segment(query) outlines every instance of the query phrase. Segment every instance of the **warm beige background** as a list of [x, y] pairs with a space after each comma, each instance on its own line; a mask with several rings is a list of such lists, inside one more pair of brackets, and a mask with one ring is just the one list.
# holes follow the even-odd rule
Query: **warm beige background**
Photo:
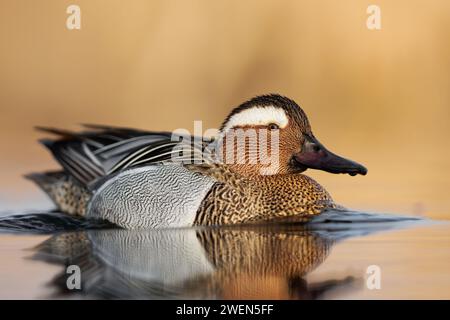
[[[231, 107], [257, 94], [279, 92], [297, 100], [308, 113], [316, 135], [333, 151], [363, 163], [370, 169], [367, 177], [352, 177], [307, 171], [328, 189], [338, 202], [359, 209], [420, 214], [436, 217], [450, 217], [450, 201], [448, 197], [450, 172], [448, 144], [450, 105], [450, 2], [445, 0], [389, 1], [217, 1], [187, 1], [1, 0], [0, 5], [0, 208], [36, 207], [41, 195], [33, 185], [20, 177], [21, 173], [55, 167], [49, 154], [34, 141], [40, 136], [31, 129], [35, 124], [74, 128], [77, 123], [85, 122], [133, 126], [158, 130], [170, 130], [181, 127], [191, 128], [193, 120], [203, 120], [206, 127], [217, 127]], [[82, 30], [70, 31], [65, 28], [66, 6], [73, 3], [80, 5], [82, 12]], [[382, 31], [369, 31], [365, 25], [367, 5], [380, 4], [382, 12]]]

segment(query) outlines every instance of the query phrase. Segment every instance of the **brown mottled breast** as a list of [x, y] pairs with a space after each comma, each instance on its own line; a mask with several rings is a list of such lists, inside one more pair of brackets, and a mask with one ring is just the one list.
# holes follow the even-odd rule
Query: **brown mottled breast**
[[297, 217], [307, 217], [321, 213], [323, 210], [337, 207], [326, 190], [311, 178], [301, 174], [287, 174], [283, 175], [260, 176], [241, 180], [241, 185], [237, 186], [226, 183], [216, 183], [210, 190], [198, 210], [195, 222], [196, 225], [208, 225], [231, 224]]

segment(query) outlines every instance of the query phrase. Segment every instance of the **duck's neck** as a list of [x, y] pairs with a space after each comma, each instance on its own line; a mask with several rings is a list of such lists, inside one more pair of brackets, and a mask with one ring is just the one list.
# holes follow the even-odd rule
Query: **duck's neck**
[[235, 173], [245, 177], [253, 177], [261, 175], [271, 175], [288, 172], [289, 170], [288, 165], [289, 161], [288, 157], [288, 153], [280, 152], [279, 144], [272, 141], [272, 137], [263, 134], [256, 128], [251, 128], [246, 130], [239, 129], [235, 131], [230, 131], [226, 133], [221, 132], [215, 140], [213, 154], [217, 161], [226, 165]]

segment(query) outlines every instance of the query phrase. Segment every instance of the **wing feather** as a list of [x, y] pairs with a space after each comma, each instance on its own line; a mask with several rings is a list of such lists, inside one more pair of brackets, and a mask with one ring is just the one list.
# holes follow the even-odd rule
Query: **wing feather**
[[[206, 143], [211, 143], [212, 139], [207, 139], [200, 144], [194, 142], [199, 138], [187, 136], [173, 135], [169, 132], [152, 132], [126, 128], [99, 125], [83, 124], [87, 131], [75, 132], [53, 128], [37, 127], [41, 131], [57, 135], [59, 138], [54, 140], [46, 139], [41, 141], [52, 153], [56, 160], [61, 164], [65, 171], [86, 186], [110, 174], [114, 174], [131, 167], [168, 161], [201, 161], [201, 153]], [[181, 153], [179, 147], [175, 148], [182, 141], [186, 141], [186, 138], [194, 143], [184, 144], [189, 146], [192, 152], [187, 154]]]

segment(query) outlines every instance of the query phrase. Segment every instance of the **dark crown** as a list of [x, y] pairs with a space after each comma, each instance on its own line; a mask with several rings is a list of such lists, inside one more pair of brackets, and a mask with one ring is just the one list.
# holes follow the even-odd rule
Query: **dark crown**
[[261, 107], [270, 106], [283, 109], [290, 118], [304, 127], [310, 128], [308, 119], [305, 113], [297, 103], [289, 98], [282, 96], [278, 94], [269, 94], [257, 96], [243, 103], [231, 111], [222, 124], [220, 130], [222, 130], [233, 115], [240, 113], [244, 110], [252, 108], [257, 106]]

